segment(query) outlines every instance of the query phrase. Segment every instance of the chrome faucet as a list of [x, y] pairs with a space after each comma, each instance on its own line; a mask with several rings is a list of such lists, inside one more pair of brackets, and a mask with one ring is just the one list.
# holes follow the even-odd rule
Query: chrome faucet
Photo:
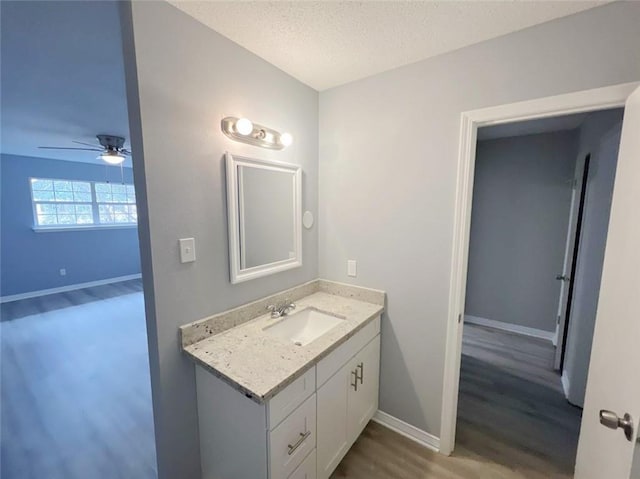
[[276, 305], [269, 305], [266, 309], [271, 312], [271, 318], [277, 318], [285, 316], [291, 312], [291, 310], [295, 309], [296, 307], [295, 303], [290, 302], [287, 298], [283, 303]]

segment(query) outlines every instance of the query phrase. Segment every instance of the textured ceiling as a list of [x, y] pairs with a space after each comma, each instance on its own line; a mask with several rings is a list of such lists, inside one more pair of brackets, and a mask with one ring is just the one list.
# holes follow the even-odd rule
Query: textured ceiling
[[607, 3], [607, 1], [574, 1], [566, 0], [544, 1], [509, 0], [497, 1], [413, 1], [365, 2], [346, 1], [332, 2], [314, 1], [280, 2], [180, 1], [170, 0], [173, 5], [306, 84], [320, 91], [326, 89], [531, 26]]
[[[440, 2], [198, 2], [178, 3], [179, 7], [213, 28], [306, 83], [320, 90], [547, 20], [597, 5], [604, 2], [523, 2], [519, 1], [491, 2], [444, 1]], [[95, 142], [95, 134], [102, 133], [128, 137], [129, 133], [117, 2], [0, 1], [1, 66], [0, 151], [14, 154], [101, 163], [93, 152], [39, 150], [37, 145], [74, 146], [72, 140]]]

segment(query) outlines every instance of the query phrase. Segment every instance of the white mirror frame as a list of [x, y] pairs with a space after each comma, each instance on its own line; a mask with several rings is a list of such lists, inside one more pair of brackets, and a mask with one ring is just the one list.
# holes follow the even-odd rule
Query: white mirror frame
[[[301, 200], [302, 194], [301, 187], [302, 171], [301, 166], [274, 161], [234, 156], [226, 152], [227, 205], [229, 242], [230, 278], [231, 283], [235, 284], [302, 266], [302, 249]], [[249, 268], [241, 269], [241, 248], [242, 236], [240, 232], [241, 225], [239, 220], [241, 191], [238, 184], [238, 166], [243, 166], [290, 173], [292, 174], [293, 188], [293, 195], [292, 199], [294, 214], [293, 226], [295, 257]]]

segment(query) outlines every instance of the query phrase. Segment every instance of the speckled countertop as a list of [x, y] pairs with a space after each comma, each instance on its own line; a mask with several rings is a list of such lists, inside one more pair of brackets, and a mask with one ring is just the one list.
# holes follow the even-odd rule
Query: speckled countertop
[[295, 312], [310, 307], [345, 318], [343, 322], [307, 345], [299, 346], [288, 340], [279, 338], [267, 333], [264, 329], [277, 323], [284, 318], [272, 319], [268, 313], [218, 334], [213, 335], [189, 345], [184, 345], [183, 349], [194, 361], [259, 403], [265, 402], [293, 381], [382, 312], [384, 308], [383, 304], [376, 304], [322, 291], [317, 291], [296, 301], [297, 307]]

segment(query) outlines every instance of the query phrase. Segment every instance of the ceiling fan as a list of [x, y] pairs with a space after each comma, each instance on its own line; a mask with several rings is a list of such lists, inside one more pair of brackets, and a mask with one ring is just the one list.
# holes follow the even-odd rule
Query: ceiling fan
[[39, 146], [40, 149], [63, 150], [71, 150], [94, 151], [100, 152], [97, 158], [101, 159], [107, 163], [114, 165], [120, 164], [132, 153], [124, 147], [125, 138], [117, 136], [107, 135], [96, 135], [100, 146], [99, 148], [98, 145], [76, 141], [71, 141], [74, 143], [91, 147], [92, 148], [66, 147], [59, 147]]

